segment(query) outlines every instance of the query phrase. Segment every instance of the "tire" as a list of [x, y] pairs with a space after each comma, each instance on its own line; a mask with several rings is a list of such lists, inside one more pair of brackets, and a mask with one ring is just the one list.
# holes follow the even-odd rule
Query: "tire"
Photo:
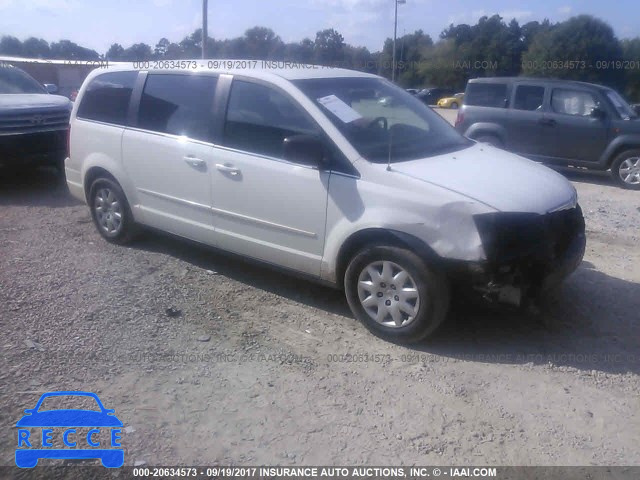
[[616, 157], [612, 163], [611, 168], [611, 173], [614, 180], [618, 185], [624, 188], [634, 190], [640, 190], [640, 150], [627, 150]]
[[481, 135], [474, 139], [479, 143], [483, 143], [499, 148], [503, 148], [503, 144], [501, 140], [497, 137], [493, 135]]
[[452, 102], [451, 106], [450, 107], [451, 109], [455, 109], [454, 110], [459, 108], [459, 106], [457, 102]]
[[[421, 257], [403, 248], [376, 245], [366, 247], [352, 258], [345, 273], [345, 294], [350, 307], [355, 317], [364, 324], [371, 333], [386, 340], [396, 343], [411, 343], [420, 341], [434, 332], [444, 320], [449, 306], [450, 291], [447, 279], [427, 266]], [[406, 275], [403, 284], [388, 283], [394, 279], [398, 282], [402, 281], [399, 275], [401, 269]], [[406, 292], [404, 301], [395, 293]], [[371, 272], [379, 274], [375, 279]], [[374, 319], [377, 314], [379, 319]]]
[[[125, 195], [120, 186], [113, 179], [101, 177], [95, 180], [90, 187], [89, 202], [92, 217], [97, 230], [104, 239], [111, 243], [122, 245], [131, 242], [138, 233], [138, 229], [134, 222], [133, 216]], [[106, 205], [106, 212], [104, 207], [100, 205]]]

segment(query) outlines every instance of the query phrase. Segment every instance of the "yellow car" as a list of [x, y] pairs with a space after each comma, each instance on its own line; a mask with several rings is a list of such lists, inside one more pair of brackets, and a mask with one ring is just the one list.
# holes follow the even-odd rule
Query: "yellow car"
[[452, 97], [448, 97], [440, 99], [437, 103], [437, 106], [441, 108], [445, 108], [458, 109], [463, 104], [464, 98], [464, 93], [457, 93]]

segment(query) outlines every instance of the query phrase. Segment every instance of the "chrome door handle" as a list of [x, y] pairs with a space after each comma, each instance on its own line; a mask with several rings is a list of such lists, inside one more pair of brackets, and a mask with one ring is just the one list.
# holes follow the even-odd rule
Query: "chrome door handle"
[[240, 174], [240, 170], [237, 168], [231, 166], [220, 164], [216, 164], [216, 169], [222, 172], [227, 173], [234, 176]]
[[184, 158], [185, 162], [192, 166], [193, 167], [202, 169], [202, 168], [206, 167], [206, 162], [203, 160], [193, 156], [185, 156]]

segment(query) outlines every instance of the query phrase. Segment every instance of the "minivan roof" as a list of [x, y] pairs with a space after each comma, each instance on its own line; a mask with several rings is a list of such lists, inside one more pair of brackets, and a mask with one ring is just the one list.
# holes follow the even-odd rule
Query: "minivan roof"
[[495, 82], [504, 83], [529, 82], [544, 83], [552, 83], [557, 84], [586, 86], [601, 89], [607, 89], [610, 87], [591, 83], [572, 80], [568, 80], [542, 77], [526, 77], [480, 77], [468, 80], [468, 83], [497, 83]]
[[[343, 77], [357, 77], [380, 78], [375, 75], [363, 72], [347, 69], [300, 63], [291, 61], [269, 60], [225, 59], [182, 59], [178, 60], [129, 62], [119, 62], [99, 70], [112, 71], [160, 71], [209, 72], [219, 74], [242, 75], [265, 79], [275, 76], [290, 80]], [[162, 65], [158, 68], [152, 68], [156, 63]], [[163, 67], [166, 61], [171, 68]]]

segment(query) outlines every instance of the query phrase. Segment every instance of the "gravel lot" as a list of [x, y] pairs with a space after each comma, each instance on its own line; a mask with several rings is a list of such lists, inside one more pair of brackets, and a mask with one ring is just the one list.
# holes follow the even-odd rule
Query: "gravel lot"
[[605, 175], [568, 172], [578, 190], [587, 221], [588, 243], [584, 264], [561, 288], [547, 299], [538, 318], [456, 304], [442, 329], [429, 341], [410, 348], [388, 344], [372, 336], [352, 318], [342, 294], [159, 234], [148, 234], [130, 247], [116, 247], [101, 240], [91, 223], [88, 208], [70, 199], [53, 170], [16, 173], [0, 171], [0, 324], [2, 328], [0, 367], [0, 418], [3, 430], [15, 434], [0, 436], [1, 465], [12, 465], [16, 443], [15, 422], [48, 390], [92, 390], [129, 428], [123, 435], [126, 465], [144, 461], [148, 465], [279, 464], [288, 465], [335, 464], [639, 465], [640, 399], [640, 237], [640, 194], [613, 187]]

